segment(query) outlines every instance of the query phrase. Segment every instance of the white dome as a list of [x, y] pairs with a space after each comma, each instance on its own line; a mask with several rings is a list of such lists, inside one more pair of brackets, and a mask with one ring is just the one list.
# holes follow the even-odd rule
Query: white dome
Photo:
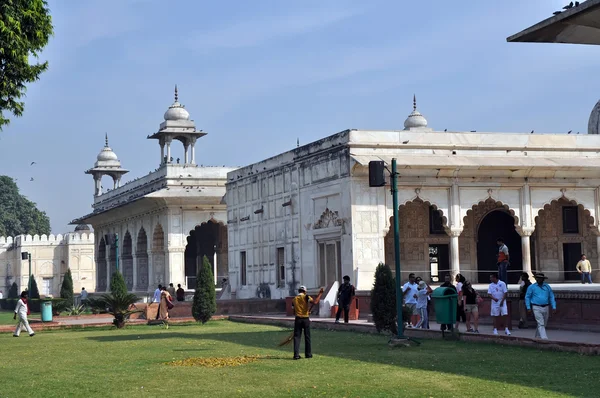
[[189, 120], [190, 117], [189, 113], [180, 103], [176, 101], [173, 105], [171, 105], [164, 115], [164, 119], [173, 121], [176, 120]]
[[98, 155], [97, 157], [97, 161], [118, 161], [118, 157], [117, 156], [112, 150], [110, 147], [104, 147]]
[[417, 110], [416, 103], [416, 96], [413, 96], [413, 111], [409, 115], [405, 121], [404, 126], [405, 130], [413, 128], [426, 128], [428, 124], [426, 118]]
[[598, 101], [592, 111], [590, 115], [589, 121], [588, 124], [588, 134], [600, 134], [600, 101]]

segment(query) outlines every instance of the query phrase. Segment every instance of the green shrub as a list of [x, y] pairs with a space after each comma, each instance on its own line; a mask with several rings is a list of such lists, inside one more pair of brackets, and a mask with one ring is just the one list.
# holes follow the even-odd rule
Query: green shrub
[[74, 302], [73, 282], [70, 267], [65, 274], [63, 280], [61, 287], [60, 293], [60, 297], [65, 300], [65, 301], [68, 306], [72, 306]]
[[204, 255], [202, 264], [197, 275], [197, 284], [193, 299], [192, 313], [194, 318], [198, 321], [204, 323], [211, 319], [212, 315], [216, 312], [216, 296], [214, 278], [211, 265], [207, 257]]
[[371, 311], [376, 328], [378, 332], [385, 331], [389, 331], [396, 335], [397, 331], [397, 320], [396, 297], [395, 281], [390, 268], [381, 262], [376, 269], [373, 287], [371, 291]]
[[41, 297], [40, 296], [36, 280], [35, 279], [34, 275], [32, 275], [30, 276], [31, 280], [31, 291], [29, 291], [29, 293], [28, 297], [31, 299], [38, 299]]
[[118, 295], [118, 294], [123, 295], [123, 296], [127, 294], [127, 289], [125, 281], [121, 273], [117, 271], [113, 274], [111, 281], [110, 289], [113, 296]]
[[17, 299], [19, 298], [19, 294], [18, 287], [16, 283], [17, 282], [13, 282], [8, 292], [8, 298], [11, 299]]
[[88, 298], [88, 302], [93, 311], [101, 312], [108, 309], [108, 313], [112, 314], [114, 318], [112, 323], [118, 328], [123, 328], [127, 319], [128, 319], [130, 315], [134, 313], [143, 312], [142, 310], [138, 310], [134, 305], [139, 299], [136, 295], [128, 293], [118, 293], [114, 294], [104, 294], [99, 297], [92, 297]]

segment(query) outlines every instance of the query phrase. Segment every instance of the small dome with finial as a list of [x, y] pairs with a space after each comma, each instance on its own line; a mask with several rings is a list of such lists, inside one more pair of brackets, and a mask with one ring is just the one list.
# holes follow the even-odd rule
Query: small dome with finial
[[190, 116], [188, 111], [185, 108], [185, 107], [178, 102], [178, 90], [176, 84], [175, 89], [175, 96], [174, 94], [175, 101], [164, 114], [164, 118], [166, 121], [185, 120], [189, 120]]
[[74, 231], [77, 232], [85, 232], [90, 231], [90, 227], [86, 224], [79, 224], [75, 227]]
[[108, 143], [108, 138], [106, 133], [105, 138], [105, 145], [98, 155], [97, 160], [94, 167], [120, 167], [120, 162], [117, 156], [109, 146]]
[[600, 134], [600, 101], [598, 101], [592, 111], [588, 122], [588, 134], [596, 134], [594, 135]]
[[404, 126], [405, 130], [416, 128], [427, 128], [427, 121], [421, 113], [417, 111], [416, 101], [416, 97], [414, 94], [413, 99], [413, 111], [409, 115], [405, 121]]

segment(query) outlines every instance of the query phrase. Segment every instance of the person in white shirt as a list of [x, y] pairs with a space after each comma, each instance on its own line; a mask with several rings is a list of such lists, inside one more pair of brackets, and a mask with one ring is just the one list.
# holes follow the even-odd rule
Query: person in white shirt
[[27, 298], [29, 293], [25, 292], [22, 292], [19, 300], [14, 311], [15, 313], [13, 319], [19, 318], [19, 322], [17, 326], [13, 335], [15, 337], [19, 337], [22, 329], [26, 329], [30, 337], [33, 337], [35, 334], [29, 324], [27, 317], [29, 312]]
[[488, 293], [491, 299], [491, 310], [490, 314], [493, 319], [494, 328], [493, 333], [494, 335], [498, 335], [498, 329], [501, 325], [505, 327], [505, 335], [511, 335], [506, 322], [506, 318], [508, 314], [506, 299], [508, 290], [506, 284], [498, 278], [498, 274], [493, 274], [489, 276], [491, 282], [489, 286]]
[[152, 303], [156, 303], [160, 302], [160, 298], [161, 294], [162, 286], [163, 285], [159, 284], [157, 289], [155, 290]]
[[0, 299], [3, 299], [3, 291], [0, 290]]
[[415, 274], [410, 272], [409, 277], [409, 281], [404, 284], [402, 288], [404, 301], [405, 305], [410, 309], [412, 314], [408, 327], [413, 327], [418, 323], [419, 314], [416, 307], [417, 305], [417, 300], [414, 296], [417, 294], [417, 290], [418, 286], [415, 282]]
[[419, 313], [420, 318], [418, 322], [414, 327], [417, 328], [429, 329], [428, 322], [428, 302], [429, 296], [432, 292], [431, 288], [426, 284], [426, 282], [421, 280], [418, 285], [418, 289], [416, 294], [414, 296], [417, 301], [417, 305], [416, 306]]

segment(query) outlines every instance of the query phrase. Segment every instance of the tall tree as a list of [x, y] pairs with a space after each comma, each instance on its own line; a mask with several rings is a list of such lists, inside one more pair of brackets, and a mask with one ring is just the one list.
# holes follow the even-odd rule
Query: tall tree
[[40, 75], [48, 68], [48, 62], [30, 64], [31, 60], [35, 59], [47, 44], [50, 36], [54, 33], [49, 9], [46, 0], [1, 0], [0, 5], [0, 130], [11, 121], [3, 115], [5, 110], [18, 117], [22, 115], [24, 108], [24, 104], [20, 99], [25, 95], [26, 83], [31, 83], [39, 79]]
[[19, 193], [19, 190], [14, 180], [7, 176], [0, 176], [0, 236], [15, 236], [23, 234], [50, 234], [50, 221], [45, 212], [38, 210], [35, 204]]
[[197, 284], [193, 299], [192, 310], [192, 314], [195, 319], [200, 322], [205, 323], [209, 320], [216, 311], [216, 297], [214, 277], [211, 264], [207, 257], [204, 255], [202, 264], [197, 275]]
[[11, 299], [15, 299], [19, 297], [18, 287], [15, 281], [13, 283], [10, 288], [8, 294], [8, 298]]
[[34, 275], [32, 275], [30, 276], [31, 280], [31, 291], [29, 291], [29, 298], [32, 299], [39, 299], [40, 297], [40, 295], [36, 280], [35, 279]]
[[127, 293], [127, 289], [125, 281], [121, 273], [117, 271], [115, 271], [112, 276], [111, 281], [110, 287], [111, 293], [113, 296], [120, 295], [126, 295]]
[[390, 331], [395, 334], [397, 333], [397, 316], [396, 303], [395, 280], [390, 268], [381, 262], [377, 267], [375, 273], [375, 278], [371, 293], [371, 312], [373, 316], [373, 321], [378, 332], [385, 331]]
[[72, 306], [74, 302], [73, 281], [71, 272], [70, 267], [65, 274], [61, 287], [60, 293], [60, 297], [64, 299], [67, 306]]

